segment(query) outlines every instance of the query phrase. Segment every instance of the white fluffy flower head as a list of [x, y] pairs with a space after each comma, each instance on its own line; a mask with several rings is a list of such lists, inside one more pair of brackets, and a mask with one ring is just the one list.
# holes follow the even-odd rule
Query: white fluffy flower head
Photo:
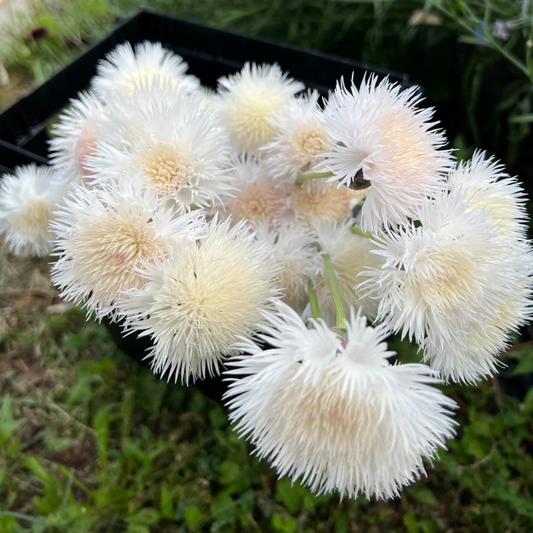
[[385, 264], [382, 270], [376, 270], [368, 273], [372, 280], [370, 292], [381, 291], [384, 297], [380, 310], [380, 317], [388, 316], [395, 331], [402, 329], [418, 342], [422, 342], [427, 330], [434, 330], [446, 335], [452, 335], [453, 331], [448, 331], [444, 323], [460, 313], [465, 319], [475, 312], [472, 306], [481, 301], [490, 290], [490, 284], [495, 280], [487, 279], [486, 268], [490, 260], [497, 260], [499, 248], [492, 240], [494, 235], [484, 215], [467, 209], [466, 200], [443, 193], [434, 200], [427, 201], [418, 217], [423, 226], [407, 225], [395, 233], [385, 233], [376, 244], [378, 254], [385, 258]]
[[53, 167], [61, 172], [67, 177], [75, 181], [80, 178], [90, 178], [92, 174], [91, 170], [87, 167], [88, 157], [94, 155], [97, 141], [96, 132], [100, 129], [102, 121], [105, 121], [105, 112], [106, 104], [94, 94], [89, 92], [84, 92], [79, 94], [77, 99], [71, 100], [70, 107], [59, 116], [58, 123], [52, 127], [52, 139], [50, 143], [51, 159]]
[[130, 291], [128, 299], [121, 304], [121, 309], [126, 316], [129, 328], [143, 330], [143, 335], [150, 335], [155, 343], [150, 353], [154, 372], [188, 383], [191, 379], [204, 378], [207, 373], [215, 375], [224, 356], [233, 354], [232, 346], [240, 336], [248, 337], [261, 326], [261, 310], [268, 307], [270, 299], [276, 295], [274, 280], [277, 272], [270, 258], [272, 251], [268, 245], [257, 242], [249, 227], [242, 222], [232, 227], [229, 220], [219, 224], [216, 219], [211, 224], [205, 238], [198, 245], [181, 247], [165, 260], [152, 265], [146, 265], [144, 274], [149, 282], [142, 289]]
[[380, 84], [375, 76], [363, 81], [359, 89], [352, 85], [348, 90], [341, 80], [321, 116], [326, 131], [331, 139], [329, 149], [324, 150], [323, 169], [331, 171], [335, 176], [331, 178], [349, 186], [358, 173], [371, 184], [371, 189], [362, 210], [361, 223], [364, 229], [372, 231], [384, 224], [403, 223], [416, 209], [424, 198], [439, 188], [441, 179], [438, 173], [450, 168], [452, 159], [448, 151], [439, 150], [445, 143], [445, 136], [433, 128], [433, 110], [416, 107], [420, 100], [417, 86], [401, 92], [401, 86], [390, 84], [386, 78]]
[[230, 173], [235, 179], [234, 183], [235, 189], [225, 202], [226, 213], [231, 216], [234, 222], [244, 220], [253, 225], [264, 221], [271, 224], [282, 216], [286, 206], [287, 191], [285, 187], [273, 181], [267, 173], [268, 167], [260, 163], [255, 157], [237, 157], [233, 159]]
[[262, 151], [265, 155], [265, 163], [268, 167], [274, 179], [279, 181], [293, 184], [300, 173], [310, 170], [323, 159], [317, 157], [325, 151], [328, 139], [326, 132], [318, 117], [320, 110], [318, 103], [319, 93], [315, 90], [302, 96], [291, 99], [284, 107], [272, 120], [277, 132], [272, 141], [263, 147]]
[[453, 336], [429, 335], [423, 343], [425, 359], [431, 360], [431, 366], [443, 376], [457, 382], [474, 383], [482, 377], [494, 375], [503, 364], [498, 358], [499, 354], [511, 345], [510, 331], [518, 332], [519, 328], [533, 319], [533, 303], [530, 298], [533, 291], [533, 253], [530, 243], [515, 242], [512, 249], [487, 266], [495, 285], [491, 296], [491, 303], [477, 312], [470, 320], [457, 324]]
[[275, 114], [280, 112], [289, 99], [304, 88], [303, 84], [292, 79], [282, 72], [278, 65], [259, 65], [247, 63], [238, 74], [219, 79], [219, 90], [221, 97], [219, 104], [221, 115], [228, 130], [233, 144], [237, 151], [253, 153], [272, 139], [277, 130], [272, 121]]
[[125, 176], [116, 182], [99, 188], [78, 187], [59, 213], [53, 228], [57, 236], [55, 244], [56, 253], [59, 257], [52, 270], [52, 280], [62, 291], [61, 296], [78, 304], [83, 302], [90, 312], [95, 312], [99, 317], [116, 311], [115, 307], [125, 291], [143, 286], [146, 281], [138, 270], [142, 263], [152, 263], [167, 255], [183, 241], [193, 241], [202, 235], [204, 230], [202, 212], [195, 212], [180, 216], [161, 206], [157, 193], [152, 189], [145, 189], [141, 173], [131, 176]]
[[454, 435], [453, 422], [448, 416], [456, 404], [431, 385], [439, 383], [434, 374], [426, 365], [390, 365], [387, 359], [392, 355], [383, 341], [386, 335], [385, 329], [367, 327], [365, 318], [352, 312], [345, 338], [339, 337], [322, 323], [313, 322], [309, 330], [298, 315], [286, 305], [277, 302], [277, 315], [268, 315], [269, 325], [261, 337], [273, 348], [263, 351], [254, 342], [243, 342], [238, 346], [247, 354], [231, 363], [237, 376], [228, 395], [232, 419], [238, 421], [237, 429], [253, 443], [259, 456], [268, 458], [281, 476], [288, 475], [294, 480], [298, 478], [313, 491], [324, 492], [338, 491], [340, 495], [354, 497], [361, 493], [368, 497], [389, 498], [397, 496], [400, 488], [412, 482], [424, 472], [423, 457], [430, 457]]
[[199, 86], [199, 82], [195, 77], [184, 75], [188, 67], [181, 57], [162, 47], [161, 43], [154, 43], [146, 41], [136, 45], [134, 50], [129, 42], [120, 45], [107, 55], [105, 60], [101, 61], [97, 68], [97, 75], [93, 79], [91, 84], [92, 88], [97, 95], [103, 98], [111, 96], [117, 92], [129, 95], [133, 94], [136, 85], [143, 83], [149, 83], [156, 79], [166, 83], [170, 83], [175, 90], [179, 89], [190, 92], [196, 91]]
[[[495, 367], [494, 356], [505, 343], [505, 329], [515, 329], [527, 314], [528, 293], [531, 282], [528, 273], [533, 263], [528, 251], [519, 255], [522, 259], [514, 259], [506, 243], [501, 242], [494, 230], [489, 211], [471, 209], [467, 198], [444, 192], [433, 200], [426, 201], [417, 218], [423, 226], [409, 225], [397, 232], [384, 234], [376, 244], [385, 260], [384, 268], [365, 272], [369, 279], [365, 283], [369, 296], [380, 298], [379, 317], [394, 331], [400, 331], [426, 348], [426, 355], [445, 376], [456, 380], [473, 381], [482, 375], [493, 374]], [[472, 335], [486, 339], [475, 346]], [[502, 330], [499, 336], [492, 326]], [[489, 342], [494, 348], [485, 349]], [[520, 267], [521, 260], [526, 268]]]
[[9, 251], [18, 256], [26, 257], [33, 256], [45, 256], [50, 253], [53, 236], [49, 227], [54, 211], [68, 192], [70, 184], [51, 169], [44, 166], [38, 167], [34, 164], [16, 168], [15, 175], [5, 175], [0, 183], [0, 233], [6, 241]]
[[150, 109], [138, 110], [137, 120], [141, 130], [136, 141], [122, 149], [117, 149], [111, 142], [102, 142], [97, 145], [97, 152], [90, 164], [96, 179], [100, 182], [112, 181], [123, 174], [129, 174], [141, 170], [147, 184], [156, 189], [162, 198], [172, 201], [180, 212], [188, 211], [193, 205], [205, 207], [231, 193], [233, 178], [228, 174], [229, 162], [229, 145], [227, 136], [213, 112], [206, 108], [201, 108], [197, 98], [184, 93], [177, 93], [175, 106], [169, 107], [164, 101]]
[[516, 178], [511, 178], [505, 171], [504, 166], [495, 161], [493, 157], [488, 158], [484, 152], [476, 151], [470, 161], [460, 163], [455, 170], [448, 175], [448, 186], [452, 194], [464, 195], [468, 200], [470, 209], [483, 210], [489, 212], [489, 220], [494, 226], [496, 232], [504, 239], [511, 243], [518, 237], [524, 237], [527, 231], [527, 214], [525, 208], [525, 195]]

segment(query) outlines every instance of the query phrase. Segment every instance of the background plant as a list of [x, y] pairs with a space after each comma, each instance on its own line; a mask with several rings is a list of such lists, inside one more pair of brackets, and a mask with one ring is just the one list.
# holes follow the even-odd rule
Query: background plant
[[[530, 145], [531, 99], [532, 84], [531, 37], [533, 10], [531, 0], [386, 0], [293, 0], [289, 2], [258, 0], [207, 0], [200, 2], [189, 0], [117, 0], [38, 0], [32, 13], [21, 16], [17, 24], [7, 29], [9, 36], [0, 47], [0, 56], [15, 83], [27, 88], [29, 79], [38, 83], [82, 49], [108, 31], [116, 21], [130, 15], [141, 7], [200, 19], [210, 24], [233, 29], [254, 35], [261, 35], [306, 47], [322, 50], [408, 73], [413, 81], [424, 86], [429, 103], [437, 105], [438, 116], [457, 148], [467, 148], [472, 145], [491, 150], [508, 163], [515, 162], [513, 170], [525, 178], [532, 173], [525, 156]], [[6, 105], [13, 91], [3, 88], [6, 95], [0, 104]]]

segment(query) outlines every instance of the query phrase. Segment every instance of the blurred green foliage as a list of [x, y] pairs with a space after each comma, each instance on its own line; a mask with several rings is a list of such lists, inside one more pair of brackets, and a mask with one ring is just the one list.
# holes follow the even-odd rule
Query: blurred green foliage
[[[94, 43], [118, 21], [143, 8], [199, 19], [207, 23], [255, 35], [260, 35], [302, 46], [334, 53], [409, 74], [412, 80], [424, 87], [429, 103], [437, 105], [437, 114], [454, 145], [475, 146], [490, 150], [511, 164], [530, 148], [530, 129], [533, 116], [533, 74], [532, 47], [533, 3], [528, 0], [291, 0], [106, 0], [37, 0], [34, 10], [21, 16], [19, 23], [8, 29], [9, 36], [0, 43], [0, 57], [9, 72], [27, 72], [35, 83], [39, 83], [90, 43]], [[528, 164], [525, 170], [519, 160], [516, 167], [522, 175], [533, 173]], [[0, 105], [6, 105], [9, 98], [0, 99]]]
[[109, 9], [105, 0], [97, 0], [55, 1], [49, 2], [38, 0], [31, 11], [24, 10], [15, 19], [16, 23], [2, 27], [3, 37], [0, 41], [0, 58], [9, 72], [23, 72], [30, 76], [34, 84], [39, 84], [70, 60], [89, 44], [95, 42], [104, 36], [115, 23], [115, 16]]

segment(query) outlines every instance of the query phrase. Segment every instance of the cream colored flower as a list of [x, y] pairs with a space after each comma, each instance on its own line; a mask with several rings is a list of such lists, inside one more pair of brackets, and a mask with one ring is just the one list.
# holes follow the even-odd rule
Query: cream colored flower
[[181, 247], [164, 260], [145, 266], [144, 275], [149, 282], [141, 289], [129, 291], [127, 300], [121, 302], [120, 310], [126, 316], [128, 328], [142, 331], [153, 339], [154, 346], [150, 353], [153, 371], [185, 383], [219, 372], [219, 364], [225, 357], [235, 352], [232, 346], [239, 338], [246, 337], [261, 329], [262, 319], [261, 311], [269, 307], [271, 298], [276, 295], [275, 280], [277, 271], [271, 259], [272, 250], [267, 244], [256, 241], [249, 227], [242, 222], [232, 227], [229, 220], [219, 224], [216, 219], [211, 224], [204, 240], [196, 246]]
[[324, 180], [315, 179], [311, 180], [307, 180], [300, 186], [292, 185], [289, 189], [288, 205], [293, 209], [297, 219], [304, 223], [309, 224], [315, 220], [336, 221], [344, 219], [351, 216], [355, 191], [351, 191], [348, 187], [330, 183], [325, 183]]
[[58, 212], [53, 228], [56, 234], [55, 249], [59, 258], [52, 268], [52, 280], [62, 291], [61, 296], [78, 304], [82, 303], [99, 317], [116, 312], [116, 306], [126, 290], [142, 287], [146, 282], [139, 270], [142, 263], [152, 263], [166, 256], [183, 241], [192, 243], [204, 233], [203, 213], [195, 212], [180, 216], [162, 207], [155, 190], [145, 187], [142, 174], [125, 176], [116, 182], [99, 188], [78, 187], [63, 209]]
[[230, 150], [228, 137], [214, 113], [205, 107], [201, 108], [200, 101], [195, 97], [181, 92], [176, 94], [176, 103], [170, 107], [165, 100], [149, 109], [139, 110], [136, 122], [139, 130], [135, 141], [118, 147], [110, 141], [98, 142], [96, 156], [90, 158], [95, 181], [100, 184], [115, 180], [122, 175], [142, 171], [146, 184], [154, 188], [162, 198], [172, 203], [179, 212], [183, 213], [195, 207], [207, 207], [231, 194], [233, 177], [229, 174]]
[[384, 266], [364, 273], [367, 294], [380, 300], [378, 319], [383, 320], [391, 330], [413, 339], [425, 349], [425, 358], [446, 377], [459, 381], [473, 382], [480, 378], [494, 373], [497, 365], [496, 355], [507, 344], [509, 331], [516, 329], [531, 317], [531, 300], [533, 257], [529, 244], [516, 239], [512, 245], [500, 239], [493, 223], [491, 210], [471, 209], [469, 197], [443, 192], [439, 196], [424, 203], [416, 219], [421, 225], [410, 224], [393, 233], [384, 233], [376, 242], [376, 252], [386, 260]]
[[292, 97], [304, 88], [303, 84], [292, 79], [282, 72], [278, 65], [259, 65], [246, 63], [243, 69], [237, 74], [219, 79], [219, 93], [221, 97], [219, 103], [220, 112], [225, 125], [229, 132], [233, 145], [237, 151], [243, 152], [254, 153], [261, 147], [272, 140], [277, 130], [272, 121], [276, 113], [280, 112]]
[[50, 222], [54, 218], [53, 212], [64, 200], [70, 189], [70, 183], [59, 174], [45, 166], [38, 167], [34, 164], [17, 167], [14, 175], [4, 175], [0, 183], [0, 234], [4, 239], [10, 252], [22, 257], [41, 256], [46, 256], [50, 254], [53, 235], [50, 230]]
[[265, 158], [265, 165], [269, 170], [273, 178], [278, 181], [293, 184], [300, 174], [311, 169], [322, 160], [318, 156], [324, 152], [329, 139], [318, 117], [321, 111], [318, 105], [319, 92], [313, 91], [302, 96], [291, 99], [272, 121], [277, 130], [273, 140], [262, 148]]
[[320, 116], [330, 141], [323, 154], [324, 160], [320, 165], [321, 171], [329, 170], [335, 175], [330, 179], [349, 186], [356, 178], [371, 183], [371, 189], [361, 211], [361, 224], [364, 230], [373, 231], [384, 225], [404, 224], [413, 215], [426, 197], [438, 191], [442, 184], [440, 173], [450, 168], [454, 162], [450, 152], [441, 149], [447, 141], [443, 133], [434, 129], [433, 109], [416, 107], [421, 98], [417, 86], [403, 91], [400, 86], [392, 84], [386, 79], [379, 83], [376, 77], [370, 77], [357, 89], [352, 85], [348, 90], [341, 81], [331, 96], [324, 111]]
[[138, 84], [150, 84], [156, 79], [163, 83], [170, 83], [174, 91], [180, 90], [192, 93], [196, 92], [200, 85], [199, 80], [193, 76], [186, 75], [187, 65], [182, 58], [171, 51], [162, 47], [161, 43], [153, 43], [146, 41], [133, 47], [127, 42], [118, 46], [106, 56], [105, 60], [99, 62], [97, 69], [97, 75], [91, 80], [91, 86], [95, 93], [102, 98], [107, 98], [117, 93], [132, 96]]
[[233, 184], [235, 189], [225, 202], [226, 213], [231, 216], [234, 222], [245, 220], [254, 226], [261, 222], [265, 222], [271, 225], [283, 216], [286, 205], [287, 192], [285, 187], [281, 186], [272, 180], [266, 172], [267, 168], [256, 159], [252, 157], [234, 159], [230, 174], [235, 180]]
[[533, 253], [530, 243], [514, 242], [510, 251], [487, 267], [489, 271], [487, 277], [495, 286], [491, 294], [487, 294], [485, 305], [473, 316], [462, 324], [457, 323], [452, 335], [439, 335], [430, 330], [423, 344], [425, 359], [431, 361], [431, 366], [445, 378], [468, 383], [474, 383], [482, 377], [495, 375], [500, 367], [504, 366], [497, 356], [511, 345], [510, 332], [518, 332], [520, 326], [527, 324], [533, 318], [533, 303], [531, 299], [533, 288]]
[[276, 315], [266, 314], [269, 323], [263, 338], [272, 348], [266, 350], [251, 341], [241, 342], [238, 347], [247, 354], [230, 362], [235, 379], [227, 396], [231, 419], [237, 422], [237, 430], [255, 446], [257, 455], [270, 461], [280, 477], [288, 475], [294, 481], [298, 479], [312, 490], [320, 493], [339, 492], [341, 496], [357, 497], [362, 492], [366, 497], [389, 498], [397, 496], [400, 489], [425, 473], [423, 458], [430, 457], [454, 435], [454, 423], [449, 416], [456, 405], [434, 386], [439, 383], [434, 372], [420, 364], [390, 365], [387, 359], [395, 353], [388, 351], [384, 340], [388, 332], [382, 327], [373, 328], [366, 325], [366, 318], [352, 312], [346, 327], [346, 335], [340, 338], [322, 322], [311, 321], [310, 330], [294, 311], [279, 301]]

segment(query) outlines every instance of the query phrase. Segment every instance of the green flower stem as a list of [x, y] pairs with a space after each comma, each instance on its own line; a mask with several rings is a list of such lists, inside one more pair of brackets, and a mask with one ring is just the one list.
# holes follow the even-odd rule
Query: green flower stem
[[345, 323], [346, 315], [343, 303], [341, 297], [335, 273], [329, 255], [323, 253], [323, 258], [325, 266], [327, 277], [329, 282], [334, 303], [336, 311], [336, 327], [343, 329], [345, 328]]
[[356, 226], [351, 226], [350, 229], [352, 233], [366, 238], [371, 239], [375, 237], [369, 232], [364, 231], [360, 228]]
[[321, 319], [322, 317], [320, 311], [316, 292], [314, 288], [312, 280], [308, 280], [308, 294], [312, 315], [315, 320]]
[[319, 172], [310, 171], [300, 174], [295, 182], [296, 185], [301, 185], [305, 180], [312, 179], [321, 179], [328, 178], [333, 176], [333, 172]]

